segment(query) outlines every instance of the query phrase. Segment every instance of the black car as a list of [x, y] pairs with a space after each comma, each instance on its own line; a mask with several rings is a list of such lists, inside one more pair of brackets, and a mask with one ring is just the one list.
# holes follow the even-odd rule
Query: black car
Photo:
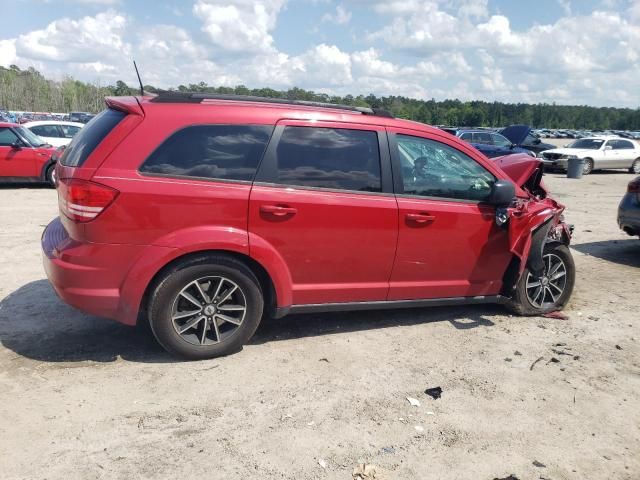
[[547, 143], [543, 143], [540, 139], [533, 135], [529, 126], [525, 125], [512, 125], [499, 131], [503, 136], [507, 138], [516, 146], [533, 152], [537, 157], [543, 151], [558, 148], [555, 145]]
[[634, 236], [640, 236], [640, 177], [637, 177], [628, 184], [627, 191], [620, 204], [618, 210], [618, 223], [621, 229], [628, 234]]

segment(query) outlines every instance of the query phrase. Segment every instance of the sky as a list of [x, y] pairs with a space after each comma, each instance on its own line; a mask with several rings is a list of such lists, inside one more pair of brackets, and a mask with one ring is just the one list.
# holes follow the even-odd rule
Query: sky
[[120, 79], [133, 86], [137, 83], [131, 60], [137, 61], [144, 83], [163, 88], [202, 82], [212, 85], [287, 88], [295, 86], [329, 94], [400, 95], [422, 99], [450, 99], [608, 106], [640, 108], [640, 0], [369, 0], [11, 0], [4, 5], [0, 45], [0, 66], [34, 67], [50, 78], [60, 79], [68, 75], [85, 81], [113, 84]]

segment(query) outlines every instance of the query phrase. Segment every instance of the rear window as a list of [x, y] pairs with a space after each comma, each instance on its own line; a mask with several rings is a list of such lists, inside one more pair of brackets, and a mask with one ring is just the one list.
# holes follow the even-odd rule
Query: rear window
[[85, 127], [80, 130], [66, 149], [59, 161], [62, 165], [72, 167], [77, 167], [81, 166], [100, 143], [127, 114], [116, 110], [106, 109], [93, 118]]
[[147, 159], [140, 168], [140, 172], [150, 174], [242, 181], [252, 181], [272, 132], [274, 126], [250, 125], [200, 125], [188, 127], [178, 131], [165, 140]]

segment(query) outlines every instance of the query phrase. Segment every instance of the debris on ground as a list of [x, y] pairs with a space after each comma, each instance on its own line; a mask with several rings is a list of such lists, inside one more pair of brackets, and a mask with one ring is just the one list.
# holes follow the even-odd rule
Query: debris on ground
[[538, 468], [546, 468], [546, 465], [536, 460], [535, 460], [532, 462], [533, 466], [534, 466]]
[[442, 391], [441, 387], [433, 387], [435, 388], [430, 388], [426, 389], [424, 393], [427, 395], [431, 396], [434, 400], [441, 398]]
[[517, 350], [515, 351], [514, 352], [514, 356], [522, 356], [522, 353]]
[[320, 458], [319, 460], [318, 458], [318, 463], [321, 468], [326, 469], [327, 467], [327, 463], [324, 459]]
[[354, 468], [352, 475], [353, 480], [382, 480], [382, 478], [378, 471], [376, 465], [366, 464], [361, 464]]
[[406, 398], [412, 406], [419, 407], [420, 405], [419, 399], [418, 401], [417, 399], [410, 397], [406, 397]]
[[552, 357], [547, 363], [547, 364], [552, 363], [560, 363], [560, 360], [556, 359], [558, 358]]
[[617, 350], [622, 350], [622, 347], [621, 346], [616, 344], [615, 347]]
[[[553, 312], [549, 312], [542, 315], [543, 317], [548, 318], [562, 320], [569, 320], [569, 316], [559, 311], [555, 311]], [[581, 315], [580, 312], [579, 315]]]
[[541, 356], [532, 363], [530, 367], [530, 371], [533, 370], [534, 366], [539, 362], [545, 358]]
[[417, 432], [422, 433], [420, 432], [424, 432], [424, 427], [420, 426], [421, 425], [417, 425], [413, 427]]
[[495, 477], [493, 480], [519, 480], [518, 477], [513, 474], [510, 475], [506, 477], [502, 478]]
[[319, 361], [322, 362], [330, 363], [330, 361], [326, 358], [322, 357], [324, 358], [320, 358]]
[[381, 452], [387, 454], [395, 454], [395, 449], [392, 447], [383, 447], [382, 449], [381, 447]]
[[507, 357], [503, 360], [506, 362], [510, 362], [513, 360], [509, 357]]

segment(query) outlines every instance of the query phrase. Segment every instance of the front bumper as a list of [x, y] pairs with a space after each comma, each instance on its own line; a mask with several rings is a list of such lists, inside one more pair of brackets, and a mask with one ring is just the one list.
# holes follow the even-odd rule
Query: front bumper
[[568, 167], [568, 159], [556, 159], [558, 160], [547, 159], [543, 157], [540, 157], [543, 163], [545, 170], [556, 170], [554, 169], [562, 170], [566, 170]]

